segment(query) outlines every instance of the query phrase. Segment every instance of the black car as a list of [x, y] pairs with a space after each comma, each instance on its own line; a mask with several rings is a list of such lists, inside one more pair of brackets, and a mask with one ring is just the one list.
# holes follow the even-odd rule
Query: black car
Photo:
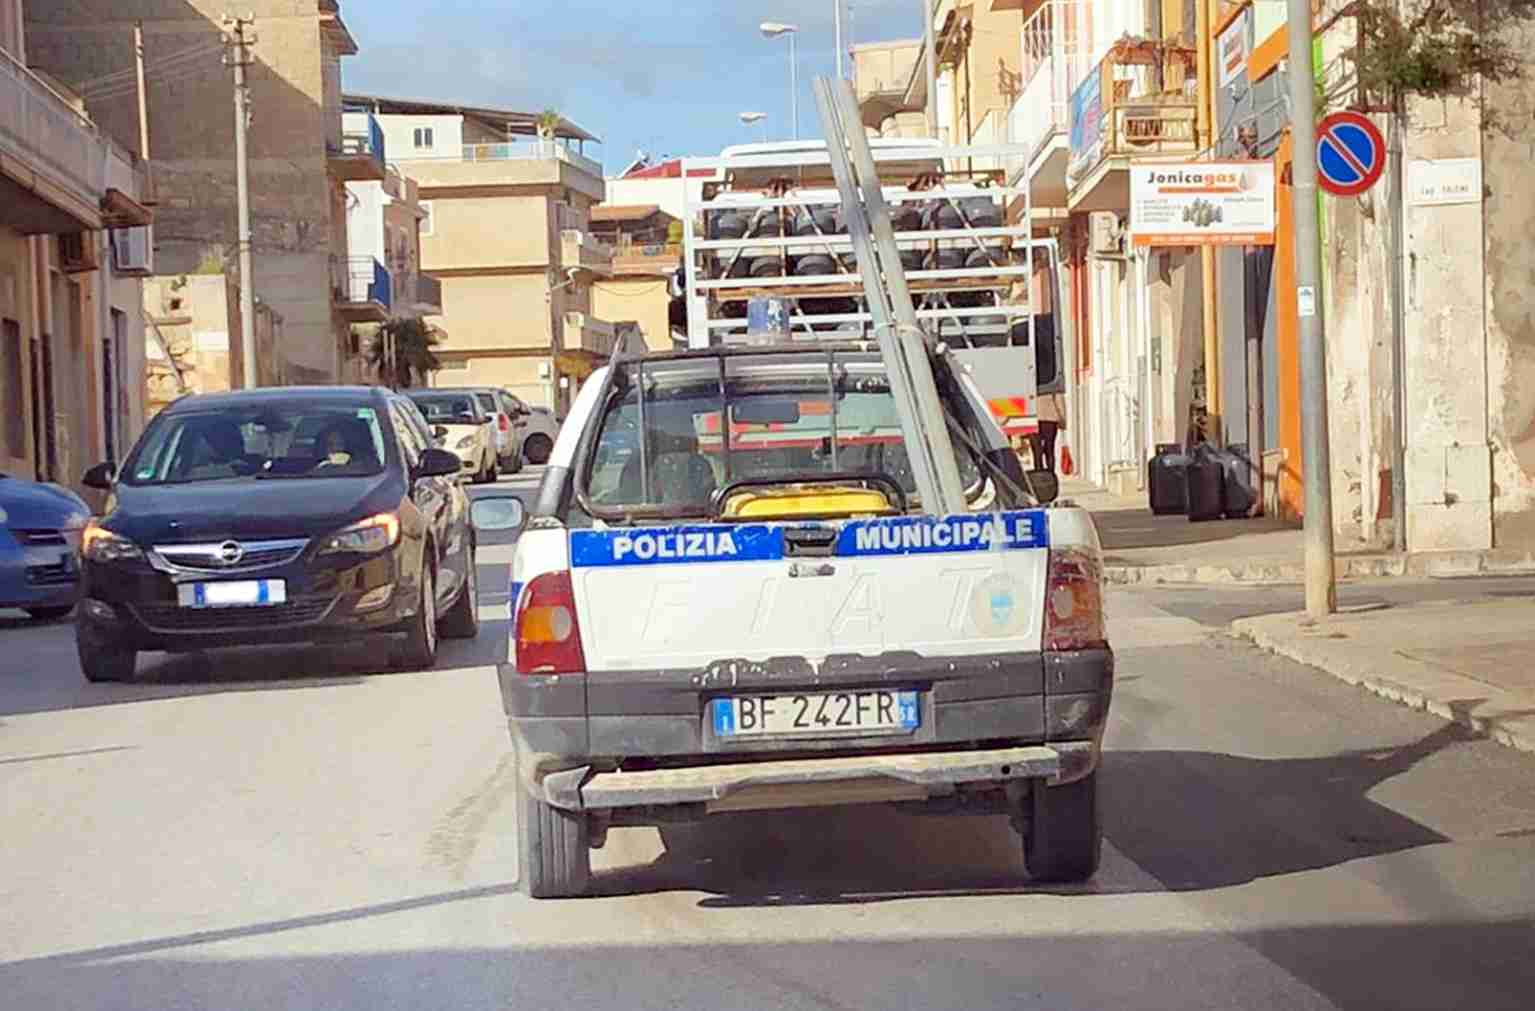
[[452, 479], [460, 469], [456, 455], [426, 443], [408, 402], [381, 388], [300, 387], [188, 396], [155, 417], [117, 473], [105, 463], [87, 473], [85, 484], [112, 491], [104, 517], [88, 525], [82, 542], [83, 598], [76, 627], [80, 663], [87, 680], [119, 680], [133, 675], [137, 652], [385, 636], [393, 637], [392, 661], [400, 667], [426, 668], [435, 661], [438, 636], [473, 638], [478, 629], [474, 552], [476, 540], [467, 499]]

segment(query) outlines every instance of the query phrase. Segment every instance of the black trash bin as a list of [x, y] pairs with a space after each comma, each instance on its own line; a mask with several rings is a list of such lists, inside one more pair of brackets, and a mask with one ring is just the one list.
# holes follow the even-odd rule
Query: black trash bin
[[1156, 454], [1149, 463], [1149, 494], [1151, 510], [1156, 515], [1180, 515], [1187, 512], [1187, 477], [1186, 472], [1189, 460], [1180, 444], [1158, 444]]
[[1223, 472], [1223, 511], [1227, 519], [1243, 519], [1248, 518], [1258, 497], [1253, 481], [1253, 474], [1248, 446], [1244, 444], [1232, 444], [1220, 453], [1220, 460]]

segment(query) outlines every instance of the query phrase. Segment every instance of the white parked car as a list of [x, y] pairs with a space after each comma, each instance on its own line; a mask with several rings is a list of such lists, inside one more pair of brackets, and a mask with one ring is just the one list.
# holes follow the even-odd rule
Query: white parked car
[[461, 473], [478, 483], [494, 481], [499, 473], [494, 420], [481, 406], [472, 391], [444, 389], [405, 390], [407, 396], [420, 410], [444, 448], [456, 454], [461, 461]]
[[547, 463], [560, 429], [560, 424], [549, 408], [530, 405], [507, 390], [501, 389], [496, 391], [503, 402], [511, 406], [513, 430], [517, 449], [518, 467], [524, 462], [536, 464]]

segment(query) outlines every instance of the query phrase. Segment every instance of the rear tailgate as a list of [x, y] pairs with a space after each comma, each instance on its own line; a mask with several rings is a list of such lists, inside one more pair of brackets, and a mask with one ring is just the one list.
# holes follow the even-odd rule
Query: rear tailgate
[[1041, 648], [1043, 595], [1048, 567], [1048, 525], [1044, 510], [945, 517], [899, 517], [810, 524], [711, 524], [644, 529], [578, 530], [570, 532], [570, 559], [584, 654], [590, 671], [701, 669], [733, 661], [757, 662], [800, 657], [817, 669], [828, 656], [915, 653], [931, 658], [1038, 652]]

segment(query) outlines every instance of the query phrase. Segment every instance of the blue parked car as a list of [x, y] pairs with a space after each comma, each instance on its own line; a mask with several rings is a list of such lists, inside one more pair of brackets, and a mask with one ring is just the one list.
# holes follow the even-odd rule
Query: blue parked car
[[81, 590], [79, 556], [82, 532], [92, 513], [82, 498], [59, 486], [19, 479], [0, 473], [0, 608], [20, 608], [37, 620], [54, 620], [66, 616], [76, 604]]

